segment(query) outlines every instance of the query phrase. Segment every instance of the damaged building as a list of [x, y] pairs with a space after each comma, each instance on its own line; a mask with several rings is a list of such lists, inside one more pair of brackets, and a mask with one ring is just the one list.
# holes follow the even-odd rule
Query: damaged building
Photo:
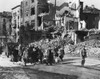
[[6, 39], [9, 38], [10, 38], [11, 32], [12, 31], [11, 26], [11, 18], [12, 20], [11, 12], [10, 12], [2, 11], [4, 12], [0, 12], [0, 41], [5, 42], [10, 41], [8, 40]]
[[[100, 24], [99, 26], [100, 16], [100, 10], [99, 10], [92, 5], [93, 6], [85, 6], [85, 7], [82, 11], [80, 17], [81, 20], [80, 23], [81, 31], [78, 31], [76, 32], [78, 37], [80, 40], [81, 41], [89, 40], [94, 39], [100, 39], [100, 35], [99, 30], [100, 26], [99, 28]], [[85, 23], [81, 23], [82, 21]]]

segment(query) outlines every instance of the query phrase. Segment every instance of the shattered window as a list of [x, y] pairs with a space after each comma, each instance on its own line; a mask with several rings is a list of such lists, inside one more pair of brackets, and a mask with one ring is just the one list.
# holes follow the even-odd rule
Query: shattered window
[[34, 15], [35, 13], [35, 8], [31, 8], [31, 15]]

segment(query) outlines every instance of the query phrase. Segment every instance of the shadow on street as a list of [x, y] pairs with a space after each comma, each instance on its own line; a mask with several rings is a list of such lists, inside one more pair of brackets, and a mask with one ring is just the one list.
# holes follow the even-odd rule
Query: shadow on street
[[35, 69], [33, 69], [26, 67], [8, 67], [6, 68], [0, 67], [1, 70], [2, 68], [2, 72], [0, 72], [0, 79], [17, 79], [15, 78], [20, 79], [78, 79], [78, 77], [73, 75], [67, 75], [66, 73], [66, 75], [54, 73], [46, 72]]

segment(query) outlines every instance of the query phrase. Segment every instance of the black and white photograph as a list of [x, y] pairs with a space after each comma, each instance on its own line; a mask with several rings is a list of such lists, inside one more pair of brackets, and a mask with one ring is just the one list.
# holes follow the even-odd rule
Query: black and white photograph
[[0, 0], [0, 79], [100, 79], [100, 0]]

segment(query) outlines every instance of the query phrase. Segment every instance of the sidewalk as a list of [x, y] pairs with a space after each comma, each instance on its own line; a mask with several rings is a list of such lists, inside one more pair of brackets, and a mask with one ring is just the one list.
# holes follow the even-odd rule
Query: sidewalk
[[[86, 60], [85, 67], [81, 67], [81, 63], [80, 65], [81, 61], [81, 58], [79, 57], [71, 57], [65, 56], [64, 60], [63, 62], [59, 64], [55, 64], [52, 66], [47, 66], [42, 64], [36, 65], [33, 66], [33, 65], [28, 64], [28, 66], [24, 68], [29, 68], [34, 70], [35, 69], [41, 71], [43, 71], [53, 73], [59, 74], [70, 75], [74, 75], [78, 77], [77, 79], [100, 79], [100, 60], [88, 58]], [[12, 62], [10, 62], [10, 59], [2, 55], [1, 57], [0, 55], [0, 66], [3, 67], [19, 67], [17, 66], [22, 67], [22, 65], [19, 65], [19, 61], [17, 64], [15, 64]]]

